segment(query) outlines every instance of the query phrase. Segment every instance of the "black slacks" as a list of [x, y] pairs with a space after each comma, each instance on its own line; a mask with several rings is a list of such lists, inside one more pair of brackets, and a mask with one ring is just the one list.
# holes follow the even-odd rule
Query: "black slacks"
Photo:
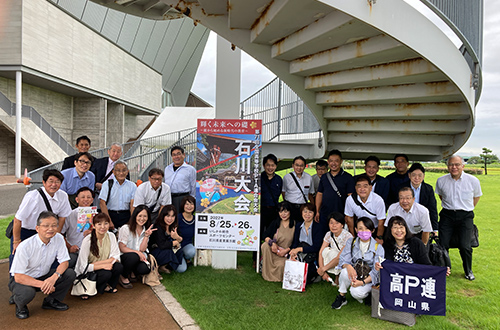
[[448, 250], [450, 246], [450, 241], [452, 237], [458, 235], [459, 251], [462, 259], [464, 271], [466, 275], [472, 270], [472, 255], [471, 238], [473, 226], [474, 213], [473, 211], [453, 210], [442, 209], [440, 213], [439, 230], [439, 235], [442, 246]]

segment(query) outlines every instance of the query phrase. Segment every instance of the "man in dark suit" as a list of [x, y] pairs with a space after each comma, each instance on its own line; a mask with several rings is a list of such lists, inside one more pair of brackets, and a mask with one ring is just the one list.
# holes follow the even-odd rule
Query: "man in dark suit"
[[[84, 152], [88, 152], [91, 146], [91, 142], [90, 138], [84, 135], [77, 138], [75, 146], [78, 151], [75, 155], [72, 155], [65, 158], [62, 166], [61, 171], [66, 169], [75, 167], [76, 156], [80, 153]], [[90, 160], [90, 162], [94, 160], [93, 156]]]
[[407, 154], [396, 154], [394, 157], [394, 163], [396, 170], [392, 173], [386, 176], [386, 178], [389, 182], [390, 187], [389, 192], [388, 200], [390, 205], [399, 202], [399, 192], [400, 188], [408, 184], [409, 180], [408, 174], [408, 170], [409, 160]]
[[425, 170], [423, 166], [419, 163], [413, 163], [408, 172], [410, 180], [409, 182], [405, 183], [405, 186], [410, 187], [414, 191], [415, 195], [415, 201], [428, 209], [432, 227], [434, 232], [438, 232], [438, 221], [437, 204], [434, 191], [432, 186], [424, 182], [425, 174]]
[[109, 179], [114, 178], [113, 173], [113, 168], [115, 163], [122, 155], [122, 145], [118, 143], [113, 143], [108, 150], [109, 157], [105, 157], [95, 160], [90, 170], [95, 174], [95, 182], [96, 192], [101, 191], [102, 183]]

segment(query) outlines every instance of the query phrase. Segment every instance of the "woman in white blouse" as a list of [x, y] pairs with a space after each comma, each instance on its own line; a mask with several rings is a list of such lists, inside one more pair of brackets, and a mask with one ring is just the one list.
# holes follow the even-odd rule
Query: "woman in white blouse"
[[129, 276], [132, 276], [132, 272], [136, 276], [149, 274], [150, 270], [150, 266], [147, 260], [147, 250], [149, 238], [155, 229], [152, 229], [150, 211], [146, 205], [139, 205], [134, 210], [128, 223], [120, 228], [119, 233], [119, 247], [121, 254], [121, 259], [123, 266], [123, 271], [120, 277], [119, 282], [122, 287], [130, 290], [133, 286], [130, 282]]
[[[116, 285], [117, 286], [119, 277], [123, 270], [123, 266], [120, 262], [120, 253], [116, 238], [112, 233], [108, 232], [111, 221], [107, 214], [101, 213], [94, 217], [93, 222], [93, 228], [91, 234], [84, 238], [81, 245], [75, 269], [77, 275], [84, 273], [88, 265], [87, 272], [95, 272], [97, 275], [97, 291], [101, 293], [107, 292], [112, 293], [117, 293]], [[85, 300], [89, 296], [80, 296]]]
[[[328, 216], [329, 222], [329, 230], [325, 235], [320, 251], [320, 255], [318, 259], [319, 266], [318, 273], [323, 279], [329, 281], [338, 285], [338, 276], [341, 270], [335, 267], [338, 265], [340, 255], [348, 239], [353, 237], [345, 228], [345, 219], [344, 215], [338, 212], [333, 212]], [[335, 276], [335, 281], [334, 283], [329, 274]]]

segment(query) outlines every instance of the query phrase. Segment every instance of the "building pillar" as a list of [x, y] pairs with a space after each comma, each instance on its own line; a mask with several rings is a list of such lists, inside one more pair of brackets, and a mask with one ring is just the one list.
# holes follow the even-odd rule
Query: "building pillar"
[[106, 139], [106, 145], [108, 146], [115, 142], [122, 144], [124, 141], [124, 133], [125, 111], [125, 106], [121, 104], [108, 102], [107, 107], [106, 130], [107, 130]]
[[86, 135], [91, 139], [91, 150], [93, 150], [107, 147], [106, 134], [106, 116], [107, 100], [99, 97], [90, 97], [86, 98], [76, 97], [73, 103], [73, 139], [72, 143], [74, 143], [79, 136]]
[[[236, 48], [232, 51], [231, 46], [233, 45], [218, 35], [217, 40], [216, 79], [216, 99], [215, 106], [217, 119], [239, 119], [240, 96], [241, 56], [241, 50]], [[222, 269], [236, 269], [237, 265], [237, 251], [212, 250], [212, 267]]]
[[22, 71], [16, 71], [16, 124], [15, 147], [15, 174], [16, 178], [21, 178], [21, 141], [22, 133], [21, 129], [22, 117]]

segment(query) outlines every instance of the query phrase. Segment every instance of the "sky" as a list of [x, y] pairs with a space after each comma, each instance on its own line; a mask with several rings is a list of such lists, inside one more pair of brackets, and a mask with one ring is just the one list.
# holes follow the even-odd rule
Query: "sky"
[[[483, 63], [482, 67], [483, 79], [483, 85], [481, 97], [476, 109], [476, 123], [471, 136], [467, 142], [457, 153], [463, 156], [470, 156], [479, 155], [484, 147], [492, 149], [494, 154], [500, 155], [500, 133], [500, 113], [498, 109], [500, 105], [500, 23], [500, 0], [484, 0], [484, 20]], [[211, 104], [215, 104], [215, 74], [216, 52], [216, 35], [212, 32], [207, 43], [192, 89], [194, 93]], [[273, 79], [275, 75], [242, 50], [241, 65], [241, 100], [246, 99]]]

